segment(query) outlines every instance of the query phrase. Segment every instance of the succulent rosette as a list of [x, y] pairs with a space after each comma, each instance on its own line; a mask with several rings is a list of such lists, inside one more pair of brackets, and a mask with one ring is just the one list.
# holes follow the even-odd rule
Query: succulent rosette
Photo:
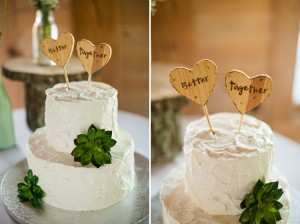
[[251, 194], [247, 195], [245, 199], [241, 202], [240, 207], [244, 210], [240, 217], [239, 222], [243, 224], [275, 224], [276, 222], [281, 220], [281, 216], [279, 210], [284, 206], [277, 200], [283, 195], [283, 190], [278, 188], [278, 182], [263, 183], [261, 180], [258, 180], [255, 185]]
[[27, 174], [24, 178], [25, 183], [18, 183], [17, 188], [18, 186], [18, 197], [20, 200], [20, 202], [23, 202], [30, 201], [33, 206], [35, 207], [39, 207], [39, 203], [41, 199], [45, 196], [45, 193], [39, 185], [37, 185], [39, 180], [39, 178], [35, 175], [33, 175], [33, 173], [31, 169], [29, 170], [28, 170]]
[[104, 129], [97, 128], [92, 124], [88, 129], [87, 134], [82, 134], [78, 135], [74, 142], [76, 146], [71, 153], [74, 157], [74, 161], [79, 162], [84, 166], [85, 166], [91, 163], [98, 168], [103, 165], [111, 163], [111, 152], [110, 154], [111, 148], [118, 142], [112, 138], [112, 131], [108, 131]]

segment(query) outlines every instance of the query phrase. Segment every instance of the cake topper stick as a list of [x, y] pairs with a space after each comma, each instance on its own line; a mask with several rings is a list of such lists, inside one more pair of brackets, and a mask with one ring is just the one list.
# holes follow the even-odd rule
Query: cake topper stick
[[210, 128], [211, 133], [214, 134], [210, 120], [209, 115], [207, 108], [207, 106], [205, 105], [202, 107], [205, 115], [207, 119], [208, 124]]
[[87, 40], [84, 39], [77, 42], [77, 44], [76, 51], [77, 49], [77, 54], [84, 68], [88, 74], [88, 84], [87, 88], [90, 88], [91, 78], [92, 74], [103, 67], [103, 66], [107, 64], [111, 57], [112, 51], [110, 45], [103, 43], [96, 45]]
[[70, 86], [67, 72], [66, 67], [63, 67], [64, 71], [64, 74], [65, 80], [67, 84], [68, 89], [70, 89]]
[[243, 115], [255, 108], [265, 101], [271, 93], [272, 89], [272, 80], [269, 76], [265, 75], [259, 75], [252, 78], [248, 77], [243, 71], [234, 70], [227, 73], [225, 79], [225, 83], [227, 91], [233, 102], [236, 107], [241, 114], [240, 122], [239, 123], [238, 133], [240, 133], [242, 123], [243, 119]]
[[240, 120], [239, 123], [238, 132], [236, 133], [240, 133], [242, 123], [244, 115], [245, 114], [241, 114]]
[[182, 95], [194, 102], [201, 105], [203, 109], [205, 115], [211, 132], [214, 137], [214, 132], [210, 121], [208, 111], [206, 105], [213, 91], [216, 82], [217, 72], [217, 68], [215, 64], [211, 60], [205, 59], [195, 64], [192, 70], [185, 68], [176, 68], [171, 72], [169, 76], [169, 80], [172, 86]]
[[64, 70], [64, 74], [65, 80], [67, 84], [68, 89], [70, 89], [70, 85], [69, 82], [66, 68], [67, 64], [69, 61], [73, 51], [74, 47], [74, 39], [73, 35], [67, 32], [64, 33], [60, 34], [59, 35], [57, 40], [56, 40], [49, 38], [43, 39], [40, 45], [41, 45], [41, 49], [44, 54], [51, 60], [59, 66], [63, 68]]

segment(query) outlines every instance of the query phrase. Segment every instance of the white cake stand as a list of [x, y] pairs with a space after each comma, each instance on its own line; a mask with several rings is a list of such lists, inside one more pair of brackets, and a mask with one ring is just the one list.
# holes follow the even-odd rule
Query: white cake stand
[[29, 203], [20, 203], [17, 194], [17, 184], [22, 181], [28, 169], [27, 161], [23, 160], [11, 168], [5, 175], [1, 184], [1, 197], [8, 214], [17, 222], [23, 224], [47, 224], [58, 223], [63, 224], [102, 223], [110, 223], [108, 224], [121, 223], [127, 224], [136, 223], [148, 223], [149, 205], [149, 160], [139, 154], [135, 153], [135, 165], [136, 183], [132, 191], [120, 202], [112, 206], [102, 210], [82, 212], [72, 211], [55, 208], [45, 203], [41, 203], [41, 206], [37, 209], [32, 207]]

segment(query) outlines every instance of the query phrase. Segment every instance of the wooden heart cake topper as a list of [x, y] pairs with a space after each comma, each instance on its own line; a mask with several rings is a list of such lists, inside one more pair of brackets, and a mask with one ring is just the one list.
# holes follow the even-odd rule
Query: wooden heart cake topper
[[87, 40], [84, 39], [77, 42], [77, 44], [76, 51], [77, 49], [77, 54], [82, 64], [89, 76], [89, 84], [87, 85], [90, 85], [91, 75], [95, 72], [100, 69], [105, 65], [107, 64], [111, 57], [112, 51], [110, 45], [103, 43], [96, 45]]
[[206, 59], [204, 59], [195, 64], [192, 70], [185, 68], [176, 68], [171, 72], [169, 76], [169, 80], [172, 86], [182, 95], [196, 103], [202, 106], [208, 122], [211, 132], [214, 133], [210, 122], [209, 116], [206, 105], [213, 91], [216, 82], [217, 74], [217, 67], [213, 61]]
[[73, 51], [74, 47], [74, 39], [73, 35], [67, 32], [60, 34], [59, 35], [57, 40], [56, 40], [49, 38], [42, 40], [40, 46], [43, 53], [51, 60], [61, 67], [64, 68], [64, 73], [66, 82], [68, 86], [68, 88], [70, 88], [66, 69], [66, 66], [69, 61]]
[[269, 76], [265, 75], [259, 75], [250, 79], [245, 73], [235, 70], [228, 73], [225, 78], [225, 83], [228, 93], [235, 105], [238, 110], [241, 114], [245, 114], [258, 106], [262, 103], [268, 98], [271, 93], [272, 89], [272, 80]]
[[259, 75], [252, 78], [248, 77], [245, 73], [237, 70], [234, 70], [227, 73], [225, 79], [225, 83], [228, 93], [235, 105], [238, 110], [242, 115], [238, 131], [239, 133], [242, 121], [243, 115], [255, 108], [265, 101], [271, 93], [272, 89], [272, 80], [269, 76], [265, 75]]
[[194, 102], [203, 106], [207, 103], [213, 91], [216, 82], [217, 72], [217, 68], [215, 64], [211, 61], [207, 59], [204, 59], [195, 64], [192, 70], [185, 68], [176, 68], [170, 73], [169, 78], [171, 85], [182, 95], [186, 97]]
[[46, 56], [51, 60], [61, 67], [65, 67], [69, 60], [73, 51], [74, 45], [74, 38], [72, 34], [65, 32], [66, 33], [59, 34], [58, 39], [56, 40], [49, 38], [42, 40], [41, 45], [41, 49]]

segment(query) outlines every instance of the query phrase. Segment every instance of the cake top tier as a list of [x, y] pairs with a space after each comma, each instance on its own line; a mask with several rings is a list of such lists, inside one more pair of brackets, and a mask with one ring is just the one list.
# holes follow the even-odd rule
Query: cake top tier
[[88, 82], [86, 81], [81, 81], [79, 82], [72, 82], [70, 83], [71, 89], [69, 90], [67, 89], [66, 84], [62, 83], [57, 84], [53, 87], [49, 89], [46, 90], [46, 94], [47, 96], [51, 96], [55, 98], [55, 100], [68, 101], [94, 101], [98, 99], [107, 98], [114, 96], [117, 94], [117, 90], [111, 86], [107, 84], [98, 82], [91, 82], [90, 88], [88, 90], [87, 88]]
[[66, 84], [58, 84], [46, 91], [45, 123], [47, 136], [50, 146], [56, 151], [67, 152], [71, 153], [75, 146], [74, 141], [77, 135], [86, 133], [90, 125], [93, 124], [99, 128], [111, 131], [113, 138], [117, 138], [118, 133], [117, 112], [118, 107], [117, 90], [107, 84], [96, 82], [92, 82], [89, 89], [86, 88], [88, 82], [84, 81], [78, 82], [70, 82], [71, 89], [67, 89]]
[[248, 115], [244, 115], [241, 133], [237, 134], [240, 117], [241, 115], [237, 113], [218, 113], [210, 116], [213, 129], [215, 132], [214, 139], [210, 131], [207, 121], [205, 117], [199, 120], [194, 121], [189, 124], [186, 131], [184, 148], [185, 152], [192, 150], [200, 150], [207, 154], [207, 156], [217, 158], [231, 158], [246, 157], [271, 150], [272, 150], [274, 143], [274, 136], [270, 127], [265, 123], [255, 118]]

